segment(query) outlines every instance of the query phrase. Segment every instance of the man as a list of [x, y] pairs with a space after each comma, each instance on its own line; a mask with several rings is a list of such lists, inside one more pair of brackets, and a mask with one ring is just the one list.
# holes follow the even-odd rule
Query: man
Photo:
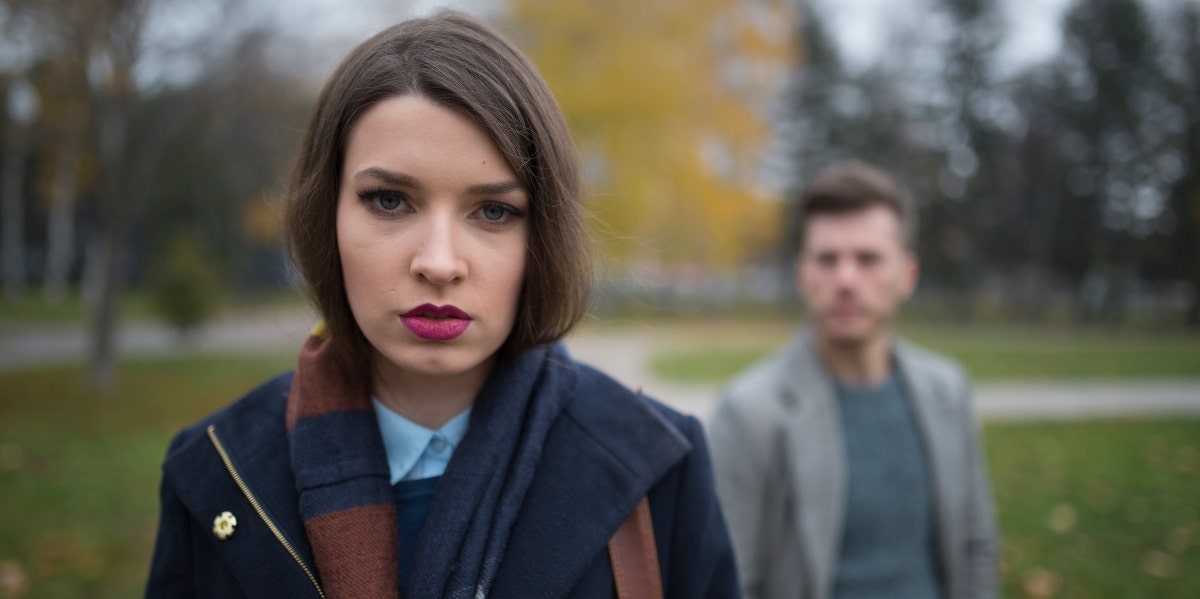
[[733, 538], [745, 596], [752, 598], [985, 597], [995, 594], [997, 541], [986, 470], [981, 459], [967, 376], [956, 363], [903, 342], [892, 331], [897, 310], [913, 291], [917, 278], [915, 206], [886, 173], [857, 162], [838, 165], [820, 174], [800, 199], [801, 246], [796, 262], [796, 285], [806, 304], [811, 324], [784, 349], [740, 375], [723, 392], [711, 421], [711, 439], [718, 490]]

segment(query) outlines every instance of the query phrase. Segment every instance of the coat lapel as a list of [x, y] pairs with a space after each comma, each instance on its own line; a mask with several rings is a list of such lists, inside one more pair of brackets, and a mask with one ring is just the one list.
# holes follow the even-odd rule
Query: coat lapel
[[824, 596], [830, 587], [843, 532], [846, 474], [844, 443], [832, 385], [822, 369], [813, 342], [811, 332], [803, 332], [787, 347], [784, 363], [792, 370], [786, 378], [788, 396], [794, 403], [791, 417], [786, 425], [784, 458], [789, 469], [796, 512], [795, 526], [806, 561], [805, 573], [818, 597]]
[[491, 594], [496, 597], [530, 596], [529, 589], [537, 589], [536, 596], [551, 597], [567, 596], [586, 570], [605, 550], [607, 541], [656, 481], [692, 449], [689, 441], [659, 415], [647, 401], [586, 366], [578, 366], [578, 384], [573, 398], [551, 429], [533, 481], [514, 526]]
[[936, 535], [943, 572], [951, 572], [954, 530], [962, 515], [954, 512], [958, 504], [951, 495], [964, 481], [953, 480], [955, 472], [961, 472], [962, 447], [953, 436], [961, 433], [961, 426], [955, 420], [955, 402], [921, 364], [919, 358], [908, 344], [898, 339], [893, 346], [893, 353], [925, 445], [926, 462], [929, 467], [936, 520]]

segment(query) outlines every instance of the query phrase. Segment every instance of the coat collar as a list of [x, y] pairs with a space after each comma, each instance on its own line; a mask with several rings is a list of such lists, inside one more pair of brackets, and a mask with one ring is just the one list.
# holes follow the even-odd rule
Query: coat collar
[[803, 330], [784, 350], [785, 379], [789, 398], [793, 404], [792, 415], [785, 428], [785, 453], [795, 504], [794, 534], [799, 538], [813, 590], [830, 588], [837, 561], [843, 527], [846, 492], [846, 468], [843, 440], [833, 384], [821, 365], [811, 330]]
[[929, 368], [922, 365], [919, 351], [903, 340], [898, 340], [894, 342], [893, 353], [923, 439], [926, 458], [930, 474], [935, 516], [938, 520], [935, 531], [944, 573], [952, 571], [950, 565], [955, 559], [950, 530], [960, 519], [953, 509], [961, 503], [952, 500], [951, 495], [965, 483], [955, 478], [955, 473], [964, 471], [958, 461], [965, 458], [959, 451], [964, 445], [953, 437], [962, 433], [962, 421], [953, 392], [929, 375]]
[[[785, 455], [797, 513], [794, 533], [800, 540], [813, 590], [823, 597], [831, 590], [844, 527], [846, 496], [846, 470], [844, 442], [833, 381], [822, 366], [812, 329], [804, 329], [782, 350], [785, 396], [790, 415], [785, 426]], [[941, 432], [958, 430], [952, 421], [954, 399], [929, 376], [918, 351], [902, 339], [894, 338], [891, 347], [892, 356], [924, 442], [931, 475], [935, 514], [946, 519], [944, 512], [955, 458], [951, 439]], [[943, 565], [949, 560], [944, 522], [936, 526]]]
[[691, 443], [646, 400], [595, 369], [575, 363], [576, 380], [571, 400], [549, 434], [535, 479], [526, 496], [522, 512], [512, 532], [493, 591], [499, 597], [527, 595], [530, 584], [536, 584], [540, 596], [567, 596], [589, 565], [601, 555], [607, 542], [639, 501], [662, 476], [691, 450]]

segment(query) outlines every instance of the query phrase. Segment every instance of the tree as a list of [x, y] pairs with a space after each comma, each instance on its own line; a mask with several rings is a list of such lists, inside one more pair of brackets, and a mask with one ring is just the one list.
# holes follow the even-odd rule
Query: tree
[[1171, 277], [1191, 283], [1191, 298], [1186, 313], [1187, 323], [1194, 327], [1200, 327], [1200, 61], [1195, 59], [1200, 56], [1200, 6], [1180, 1], [1173, 9], [1168, 20], [1173, 29], [1166, 38], [1172, 43], [1164, 54], [1170, 62], [1165, 67], [1171, 79], [1171, 96], [1184, 123], [1180, 146], [1180, 175], [1170, 187], [1167, 216], [1172, 225], [1169, 235], [1169, 244], [1165, 254], [1166, 270]]
[[145, 185], [150, 191], [134, 237], [141, 254], [153, 256], [165, 255], [176, 242], [175, 235], [179, 230], [193, 230], [205, 244], [204, 253], [211, 258], [230, 288], [243, 291], [284, 282], [278, 239], [280, 183], [297, 144], [313, 95], [301, 73], [285, 72], [271, 63], [270, 54], [277, 39], [272, 31], [249, 31], [226, 52], [208, 61], [203, 72], [192, 83], [147, 95], [141, 111], [149, 124], [175, 119], [175, 131], [165, 142], [166, 151]]
[[1061, 198], [1055, 235], [1058, 241], [1053, 255], [1054, 265], [1076, 285], [1078, 313], [1086, 319], [1102, 315], [1120, 319], [1123, 313], [1124, 290], [1138, 267], [1137, 242], [1149, 234], [1165, 197], [1165, 182], [1161, 169], [1162, 158], [1171, 152], [1172, 141], [1161, 114], [1169, 108], [1155, 33], [1144, 7], [1135, 0], [1096, 0], [1078, 3], [1067, 13], [1064, 23], [1065, 45], [1059, 60], [1053, 103], [1058, 109], [1064, 132], [1057, 144], [1059, 168], [1067, 193]]
[[592, 211], [597, 215], [605, 264], [613, 269], [648, 264], [730, 267], [754, 256], [770, 256], [775, 236], [774, 218], [776, 207], [758, 179], [762, 154], [769, 132], [765, 118], [766, 103], [785, 70], [792, 35], [789, 3], [772, 0], [620, 0], [604, 3], [580, 1], [546, 3], [529, 0], [513, 0], [510, 12], [519, 40], [543, 74], [562, 105], [581, 151]]
[[3, 148], [0, 154], [0, 208], [4, 221], [2, 230], [3, 274], [5, 295], [11, 300], [19, 299], [24, 295], [26, 283], [26, 263], [24, 230], [25, 222], [25, 198], [26, 176], [29, 142], [29, 129], [37, 109], [36, 97], [31, 90], [29, 83], [22, 78], [18, 78], [4, 88], [4, 119], [6, 126]]
[[935, 199], [928, 207], [928, 220], [937, 223], [934, 241], [938, 246], [945, 283], [953, 291], [955, 312], [970, 315], [973, 291], [984, 265], [995, 267], [1007, 262], [1011, 244], [991, 237], [998, 231], [1003, 204], [1008, 198], [1004, 173], [1008, 147], [1006, 133], [996, 120], [1006, 94], [996, 80], [993, 64], [996, 49], [1004, 35], [1003, 21], [996, 3], [988, 0], [938, 0], [950, 33], [942, 44], [942, 70], [940, 82], [948, 100], [940, 118], [942, 144]]
[[74, 4], [80, 10], [66, 11], [66, 21], [84, 48], [77, 55], [88, 58], [86, 64], [99, 63], [100, 72], [89, 77], [88, 95], [91, 131], [89, 136], [99, 168], [95, 199], [98, 218], [90, 256], [94, 256], [95, 280], [98, 284], [90, 317], [89, 367], [92, 383], [101, 388], [110, 387], [115, 377], [115, 343], [118, 299], [122, 283], [122, 255], [136, 209], [140, 205], [145, 191], [135, 182], [148, 171], [149, 163], [161, 148], [152, 138], [148, 144], [131, 143], [130, 128], [136, 100], [134, 70], [142, 50], [141, 41], [149, 0], [118, 0], [106, 3], [96, 0]]
[[195, 329], [216, 311], [219, 293], [219, 280], [211, 259], [207, 254], [195, 231], [189, 229], [175, 234], [166, 249], [165, 254], [157, 264], [152, 275], [151, 289], [155, 307], [159, 313], [176, 331], [180, 337], [186, 339], [194, 333]]
[[43, 298], [50, 304], [60, 304], [66, 297], [71, 266], [76, 254], [76, 208], [78, 197], [86, 188], [86, 169], [89, 156], [85, 150], [87, 119], [87, 100], [86, 77], [79, 71], [79, 59], [64, 60], [59, 56], [50, 55], [43, 58], [29, 70], [42, 107], [35, 152], [38, 156], [35, 192], [46, 212], [46, 247], [42, 286]]
[[[87, 179], [89, 201], [84, 222], [89, 237], [84, 279], [88, 319], [90, 379], [98, 386], [108, 386], [114, 378], [117, 299], [130, 277], [131, 256], [126, 252], [148, 199], [163, 200], [155, 184], [172, 179], [163, 169], [192, 140], [181, 138], [187, 129], [196, 125], [228, 90], [228, 80], [200, 70], [213, 84], [196, 85], [196, 77], [182, 77], [167, 66], [177, 54], [206, 66], [223, 51], [237, 51], [239, 41], [255, 34], [255, 21], [237, 18], [241, 0], [210, 0], [224, 19], [196, 24], [193, 38], [165, 46], [149, 34], [155, 16], [162, 16], [174, 6], [172, 0], [7, 0], [25, 29], [37, 32], [26, 37], [38, 40], [35, 63], [45, 67], [38, 74], [55, 121], [44, 128], [48, 133], [42, 163], [47, 165], [50, 255], [47, 271], [47, 289], [52, 296], [60, 285], [70, 251], [61, 248], [72, 236], [74, 184]], [[239, 216], [228, 218], [227, 228], [236, 229]], [[82, 175], [95, 172], [90, 180]], [[223, 66], [236, 64], [230, 59]]]

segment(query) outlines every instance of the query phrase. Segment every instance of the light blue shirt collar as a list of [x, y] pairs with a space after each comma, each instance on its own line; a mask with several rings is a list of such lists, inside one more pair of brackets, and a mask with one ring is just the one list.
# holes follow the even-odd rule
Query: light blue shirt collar
[[447, 422], [438, 430], [431, 430], [415, 423], [392, 410], [373, 397], [372, 399], [388, 459], [391, 483], [440, 476], [445, 470], [454, 451], [465, 435], [469, 424], [470, 407]]

